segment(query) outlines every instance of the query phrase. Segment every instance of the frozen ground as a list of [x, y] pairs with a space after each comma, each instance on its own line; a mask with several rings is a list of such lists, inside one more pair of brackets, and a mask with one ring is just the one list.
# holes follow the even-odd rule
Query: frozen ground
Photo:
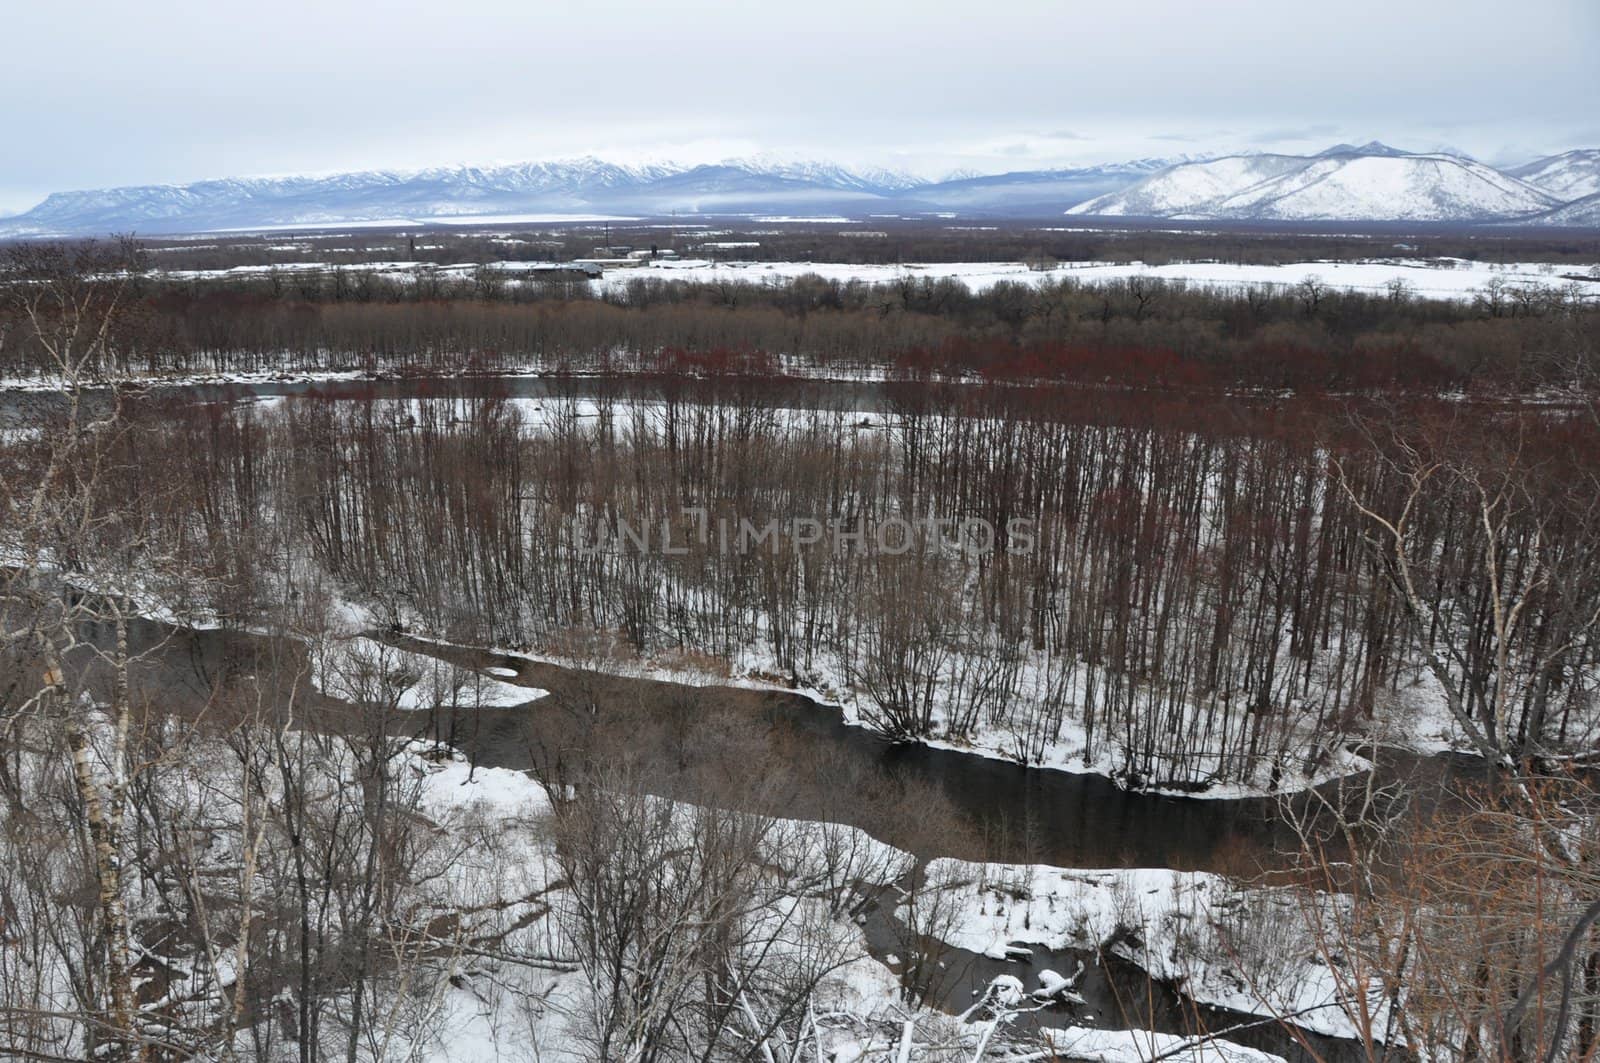
[[1177, 1035], [1135, 1030], [1106, 1030], [1078, 1027], [1045, 1030], [1046, 1038], [1063, 1059], [1084, 1061], [1088, 1063], [1144, 1063], [1148, 1061], [1169, 1059], [1183, 1063], [1282, 1063], [1282, 1057], [1222, 1040], [1198, 1040]]
[[[1350, 972], [1334, 972], [1320, 956], [1313, 928], [1320, 917], [1312, 905], [1337, 904], [1340, 900], [1283, 889], [1246, 888], [1216, 874], [1158, 869], [1085, 870], [1033, 865], [982, 864], [940, 858], [927, 865], [927, 882], [947, 896], [951, 908], [947, 927], [933, 926], [933, 932], [953, 946], [1001, 959], [1015, 946], [1108, 951], [1143, 967], [1156, 978], [1173, 983], [1194, 1000], [1235, 1011], [1294, 1020], [1298, 1025], [1329, 1036], [1354, 1037], [1358, 1026], [1346, 1003], [1350, 988], [1361, 984]], [[1370, 987], [1372, 1014], [1381, 1018], [1384, 1004], [1376, 985]]]

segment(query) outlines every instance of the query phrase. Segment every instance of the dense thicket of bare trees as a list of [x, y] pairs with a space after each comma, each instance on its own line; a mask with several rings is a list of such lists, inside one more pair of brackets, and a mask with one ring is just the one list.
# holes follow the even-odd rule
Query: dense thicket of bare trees
[[182, 500], [150, 495], [131, 482], [116, 501], [208, 580], [210, 604], [238, 621], [306, 560], [401, 622], [492, 644], [547, 645], [570, 629], [615, 630], [634, 651], [752, 656], [782, 673], [849, 681], [883, 731], [902, 736], [1005, 734], [1019, 759], [1038, 760], [1067, 729], [1081, 730], [1086, 758], [1114, 748], [1128, 778], [1196, 784], [1313, 772], [1345, 736], [1404, 724], [1430, 698], [1503, 756], [1550, 756], [1591, 738], [1596, 596], [1595, 426], [1581, 415], [1440, 402], [1353, 412], [1342, 403], [1154, 402], [1054, 388], [904, 386], [887, 412], [778, 408], [750, 378], [688, 398], [675, 386], [632, 399], [295, 401], [266, 412], [212, 405], [153, 413], [123, 445], [173, 470]]
[[[599, 294], [582, 285], [497, 276], [492, 269], [453, 279], [427, 273], [399, 278], [343, 268], [249, 279], [176, 282], [145, 274], [128, 285], [128, 304], [91, 368], [99, 372], [180, 373], [346, 370], [428, 373], [525, 369], [695, 370], [748, 368], [750, 358], [794, 367], [1054, 379], [1167, 388], [1431, 389], [1485, 386], [1518, 388], [1566, 380], [1574, 358], [1594, 345], [1600, 320], [1588, 284], [1553, 275], [1548, 282], [1511, 284], [1497, 279], [1471, 304], [1416, 299], [1400, 284], [1380, 293], [1344, 291], [1320, 283], [1238, 292], [1142, 277], [1089, 286], [1065, 278], [1035, 285], [1005, 282], [975, 293], [957, 281], [907, 276], [880, 286], [803, 276], [790, 284], [692, 283], [643, 278]], [[0, 370], [34, 376], [56, 371], [26, 330], [0, 319]]]
[[1443, 230], [1406, 234], [1398, 248], [1393, 235], [1333, 231], [1290, 234], [1239, 229], [1221, 236], [1211, 224], [1186, 232], [1167, 222], [1154, 229], [1090, 229], [1049, 224], [1042, 229], [1026, 221], [978, 227], [914, 219], [873, 219], [881, 238], [852, 236], [831, 225], [761, 221], [754, 224], [724, 217], [722, 231], [707, 232], [694, 227], [664, 232], [657, 224], [613, 222], [602, 231], [592, 225], [496, 227], [496, 231], [433, 229], [420, 241], [409, 233], [361, 230], [332, 233], [219, 234], [208, 240], [150, 238], [147, 243], [158, 266], [175, 270], [328, 263], [356, 272], [375, 263], [409, 260], [440, 266], [498, 262], [562, 262], [591, 255], [599, 239], [636, 248], [658, 245], [685, 254], [734, 260], [896, 264], [908, 262], [1143, 262], [1151, 265], [1202, 260], [1271, 265], [1312, 261], [1367, 261], [1400, 251], [1415, 259], [1549, 263], [1554, 276], [1600, 260], [1600, 239], [1579, 232]]

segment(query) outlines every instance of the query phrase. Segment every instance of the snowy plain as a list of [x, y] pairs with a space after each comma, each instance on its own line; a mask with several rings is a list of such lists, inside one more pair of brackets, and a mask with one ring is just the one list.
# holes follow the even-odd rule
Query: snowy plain
[[[1157, 264], [1068, 261], [1039, 269], [1027, 263], [910, 263], [902, 264], [802, 263], [795, 261], [713, 261], [709, 259], [659, 259], [650, 263], [611, 267], [590, 285], [597, 290], [623, 291], [632, 280], [684, 280], [699, 283], [789, 283], [803, 276], [871, 285], [892, 285], [910, 280], [959, 280], [974, 291], [985, 291], [1001, 282], [1031, 285], [1069, 280], [1087, 285], [1144, 277], [1236, 291], [1252, 287], [1291, 288], [1311, 276], [1338, 290], [1384, 292], [1394, 280], [1404, 280], [1415, 297], [1430, 299], [1469, 299], [1489, 281], [1562, 288], [1563, 274], [1600, 277], [1600, 264], [1558, 267], [1548, 263], [1488, 263], [1459, 258], [1376, 258], [1363, 261], [1303, 261], [1272, 266], [1208, 261]], [[246, 279], [271, 272], [370, 271], [397, 280], [411, 279], [419, 270], [468, 277], [484, 266], [512, 275], [545, 272], [551, 264], [499, 261], [442, 266], [404, 261], [335, 265], [331, 263], [287, 263], [276, 266], [236, 266], [231, 269], [175, 269], [159, 275], [175, 280]]]
[[[1422, 259], [1401, 257], [1353, 261], [1305, 261], [1272, 265], [1202, 261], [1150, 264], [1141, 262], [1073, 261], [1038, 269], [1024, 262], [964, 262], [873, 264], [784, 261], [720, 261], [678, 258], [604, 269], [601, 279], [584, 282], [597, 292], [622, 292], [635, 280], [675, 280], [699, 283], [740, 283], [782, 285], [808, 275], [842, 283], [893, 285], [916, 281], [959, 281], [977, 293], [1003, 282], [1033, 286], [1068, 281], [1088, 286], [1142, 277], [1234, 292], [1257, 288], [1288, 290], [1313, 277], [1331, 289], [1383, 294], [1398, 280], [1417, 298], [1467, 302], [1492, 281], [1509, 285], [1560, 288], [1567, 284], [1580, 284], [1586, 298], [1600, 299], [1600, 281], [1570, 281], [1569, 276], [1600, 278], [1600, 263], [1557, 267], [1548, 263], [1488, 262], [1454, 258]], [[323, 262], [287, 263], [275, 266], [243, 266], [220, 270], [173, 270], [160, 275], [175, 280], [245, 279], [277, 271], [284, 274], [342, 269], [348, 272], [368, 271], [404, 283], [425, 270], [441, 276], [471, 277], [480, 267], [533, 277], [550, 268], [550, 263], [502, 261], [444, 266], [402, 261], [339, 265]]]
[[[597, 284], [617, 289], [638, 276], [709, 283], [741, 282], [779, 285], [810, 274], [843, 283], [894, 284], [918, 280], [959, 280], [977, 293], [1002, 282], [1032, 285], [1070, 281], [1089, 286], [1141, 277], [1234, 291], [1258, 287], [1290, 289], [1312, 276], [1332, 289], [1385, 294], [1393, 281], [1403, 280], [1415, 297], [1465, 302], [1492, 280], [1515, 285], [1562, 286], [1562, 273], [1584, 274], [1600, 265], [1558, 269], [1546, 263], [1491, 263], [1452, 258], [1429, 260], [1403, 258], [1362, 261], [1310, 261], [1271, 265], [1201, 261], [1151, 265], [1141, 262], [1117, 263], [1097, 261], [1064, 262], [1040, 270], [1022, 262], [878, 265], [796, 262], [717, 262], [686, 260], [660, 261], [635, 269], [608, 271]], [[1600, 297], [1598, 281], [1591, 296]]]

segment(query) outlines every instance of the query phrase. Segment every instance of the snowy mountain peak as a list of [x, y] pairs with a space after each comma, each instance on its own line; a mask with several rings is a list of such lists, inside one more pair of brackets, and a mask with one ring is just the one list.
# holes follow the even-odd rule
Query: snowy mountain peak
[[1528, 216], [1557, 206], [1561, 199], [1528, 183], [1471, 160], [1444, 154], [1409, 154], [1378, 144], [1378, 151], [1332, 149], [1311, 157], [1284, 155], [1232, 156], [1201, 163], [1179, 165], [1119, 191], [1070, 208], [1068, 214], [1223, 220], [1481, 222]]
[[753, 156], [726, 159], [719, 165], [790, 180], [804, 181], [838, 189], [897, 191], [915, 188], [931, 182], [904, 172], [883, 168], [853, 168], [826, 161], [787, 158], [773, 154], [761, 154]]
[[1574, 200], [1600, 193], [1600, 149], [1578, 149], [1539, 159], [1507, 171], [1514, 176], [1565, 200]]

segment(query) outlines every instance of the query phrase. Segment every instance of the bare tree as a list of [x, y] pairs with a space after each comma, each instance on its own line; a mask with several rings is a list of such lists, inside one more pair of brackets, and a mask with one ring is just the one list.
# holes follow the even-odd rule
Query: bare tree
[[[1551, 689], [1574, 659], [1580, 660], [1600, 617], [1600, 600], [1590, 596], [1597, 573], [1595, 524], [1600, 508], [1581, 482], [1557, 489], [1547, 472], [1524, 460], [1524, 437], [1515, 433], [1502, 447], [1485, 446], [1458, 434], [1416, 438], [1392, 430], [1381, 441], [1371, 425], [1361, 428], [1395, 487], [1385, 503], [1354, 482], [1342, 459], [1335, 459], [1340, 487], [1355, 509], [1372, 524], [1381, 575], [1395, 591], [1418, 632], [1421, 652], [1452, 718], [1476, 751], [1491, 763], [1513, 768], [1518, 757], [1548, 753], [1546, 730]], [[1447, 505], [1465, 523], [1456, 528], [1424, 529], [1424, 521]], [[1522, 727], [1517, 727], [1511, 711], [1521, 703], [1529, 707]], [[1448, 582], [1455, 583], [1455, 593], [1443, 593]]]

